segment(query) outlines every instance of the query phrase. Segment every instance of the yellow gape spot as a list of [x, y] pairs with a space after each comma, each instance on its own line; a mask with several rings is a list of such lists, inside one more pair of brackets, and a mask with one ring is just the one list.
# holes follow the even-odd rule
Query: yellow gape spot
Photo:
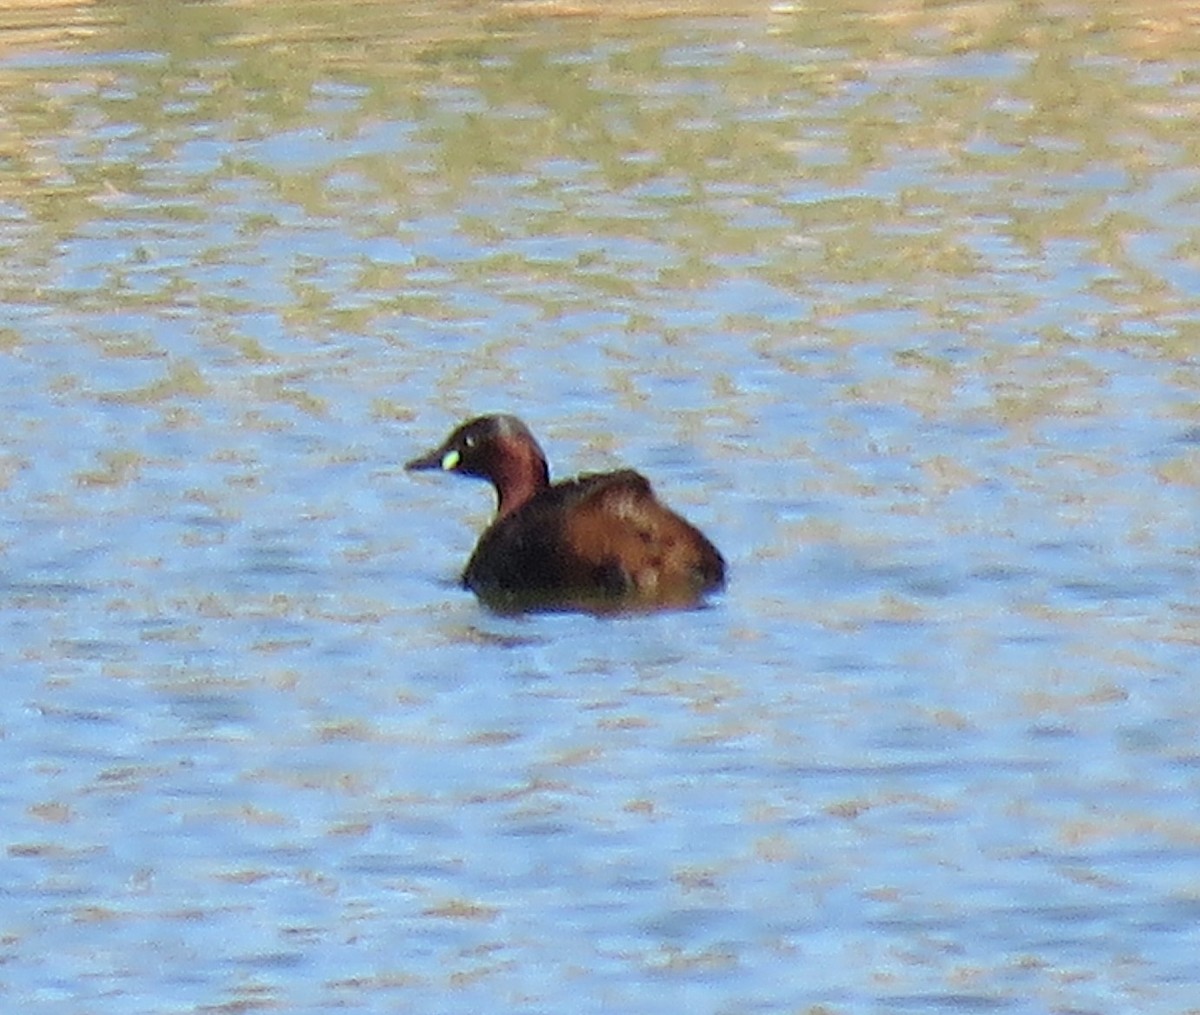
[[441, 461], [441, 466], [444, 471], [451, 471], [455, 469], [461, 460], [461, 456], [458, 450], [452, 449], [445, 454]]

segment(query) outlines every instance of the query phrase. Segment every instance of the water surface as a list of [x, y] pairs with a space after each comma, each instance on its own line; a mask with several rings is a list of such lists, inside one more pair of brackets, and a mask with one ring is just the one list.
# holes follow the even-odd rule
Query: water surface
[[[0, 991], [27, 1012], [377, 1011], [478, 1012], [1188, 1012], [1200, 996], [1200, 709], [1197, 705], [1197, 498], [1200, 488], [1199, 43], [1187, 4], [707, 5], [248, 3], [13, 6], [0, 36], [0, 622], [2, 809]], [[486, 487], [399, 470], [468, 413], [517, 412], [545, 444], [557, 474], [633, 465], [720, 545], [732, 568], [729, 591], [702, 611], [619, 618], [489, 616], [455, 582], [492, 505]]]

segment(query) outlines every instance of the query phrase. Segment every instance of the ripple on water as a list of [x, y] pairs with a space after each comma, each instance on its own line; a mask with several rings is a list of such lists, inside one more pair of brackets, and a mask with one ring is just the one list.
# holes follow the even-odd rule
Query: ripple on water
[[[0, 753], [6, 880], [0, 939], [4, 992], [14, 1006], [96, 1012], [184, 1010], [625, 1011], [1186, 1011], [1197, 997], [1196, 525], [1195, 263], [1196, 142], [1178, 5], [1107, 4], [1103, 26], [987, 2], [876, 14], [844, 4], [649, 19], [619, 3], [566, 19], [545, 11], [282, 1], [124, 8], [119, 17], [28, 3], [0, 34], [8, 174], [0, 174], [1, 331], [0, 564]], [[422, 432], [496, 409], [521, 413], [566, 473], [634, 466], [712, 535], [730, 561], [731, 587], [704, 611], [620, 617], [489, 615], [456, 579], [493, 505], [486, 487], [421, 487], [398, 470]]]

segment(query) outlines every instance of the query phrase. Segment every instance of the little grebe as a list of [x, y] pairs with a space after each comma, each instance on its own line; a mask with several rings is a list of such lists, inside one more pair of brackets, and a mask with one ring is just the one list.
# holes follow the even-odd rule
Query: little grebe
[[527, 427], [512, 415], [488, 415], [463, 423], [437, 448], [406, 463], [406, 470], [443, 470], [490, 480], [498, 495], [498, 515], [482, 535], [462, 575], [462, 583], [490, 607], [505, 610], [561, 608], [603, 609], [693, 605], [725, 584], [725, 563], [719, 552], [699, 530], [657, 501], [646, 478], [631, 469], [585, 475], [551, 485], [545, 455]]

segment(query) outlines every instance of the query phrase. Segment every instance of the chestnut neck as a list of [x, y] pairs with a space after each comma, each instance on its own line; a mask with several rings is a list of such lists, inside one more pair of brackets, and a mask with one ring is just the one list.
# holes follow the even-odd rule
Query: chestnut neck
[[549, 472], [547, 463], [541, 450], [531, 438], [523, 440], [511, 437], [503, 437], [497, 440], [496, 454], [489, 477], [496, 490], [498, 499], [497, 519], [506, 517], [519, 509], [539, 492], [549, 486]]

